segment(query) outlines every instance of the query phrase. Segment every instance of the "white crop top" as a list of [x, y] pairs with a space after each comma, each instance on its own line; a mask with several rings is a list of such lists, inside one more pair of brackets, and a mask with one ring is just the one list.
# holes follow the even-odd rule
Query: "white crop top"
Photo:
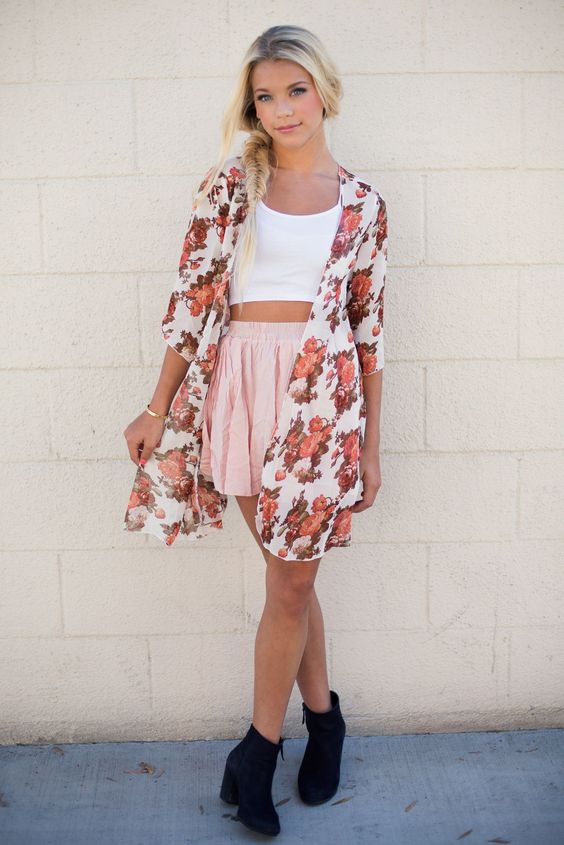
[[[316, 297], [321, 279], [341, 217], [341, 197], [339, 202], [330, 209], [314, 214], [288, 214], [272, 210], [259, 199], [256, 209], [257, 232], [258, 236], [255, 260], [249, 276], [244, 294], [244, 302], [276, 300], [303, 301], [313, 302]], [[243, 298], [237, 288], [236, 272], [229, 287], [229, 305], [242, 302]]]

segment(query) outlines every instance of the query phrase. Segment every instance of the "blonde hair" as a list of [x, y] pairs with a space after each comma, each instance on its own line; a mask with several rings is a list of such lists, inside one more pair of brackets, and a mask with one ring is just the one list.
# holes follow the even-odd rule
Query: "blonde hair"
[[310, 74], [318, 94], [324, 106], [324, 117], [333, 117], [339, 113], [339, 102], [343, 95], [343, 91], [336, 67], [319, 38], [307, 29], [292, 25], [275, 25], [266, 30], [253, 41], [244, 56], [238, 78], [223, 117], [219, 160], [211, 170], [203, 187], [194, 197], [194, 203], [198, 204], [210, 191], [228, 156], [237, 131], [247, 131], [249, 136], [244, 143], [241, 156], [245, 177], [248, 205], [247, 213], [236, 244], [234, 265], [237, 269], [237, 290], [243, 295], [255, 255], [257, 231], [256, 224], [256, 205], [265, 195], [272, 167], [277, 165], [271, 137], [258, 121], [250, 76], [255, 66], [263, 60], [290, 60], [304, 67]]

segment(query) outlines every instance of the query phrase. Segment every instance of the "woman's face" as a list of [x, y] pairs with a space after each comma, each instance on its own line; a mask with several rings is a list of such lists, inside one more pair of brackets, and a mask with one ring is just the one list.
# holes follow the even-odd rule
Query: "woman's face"
[[[262, 60], [253, 68], [251, 79], [255, 108], [265, 130], [272, 137], [274, 146], [289, 148], [299, 147], [315, 134], [323, 123], [323, 104], [313, 83], [312, 76], [300, 65], [290, 60]], [[281, 127], [296, 125], [296, 128], [283, 132]]]

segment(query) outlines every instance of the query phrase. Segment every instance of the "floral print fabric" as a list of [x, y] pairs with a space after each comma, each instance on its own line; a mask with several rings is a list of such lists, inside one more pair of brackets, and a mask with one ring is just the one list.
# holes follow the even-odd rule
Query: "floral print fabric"
[[[374, 187], [339, 165], [341, 217], [294, 363], [278, 420], [265, 455], [255, 524], [265, 548], [283, 560], [318, 559], [331, 548], [351, 545], [351, 507], [360, 497], [359, 459], [364, 439], [366, 417], [363, 378], [384, 368], [384, 294], [387, 253], [387, 215], [385, 202]], [[124, 529], [149, 533], [171, 545], [180, 533], [196, 540], [220, 528], [228, 500], [199, 471], [202, 438], [203, 406], [215, 362], [218, 342], [229, 323], [228, 293], [237, 238], [248, 208], [241, 156], [229, 157], [205, 200], [197, 208], [193, 205], [175, 286], [162, 322], [163, 339], [189, 362], [187, 373], [172, 403], [159, 445], [143, 467], [138, 467], [125, 515]]]

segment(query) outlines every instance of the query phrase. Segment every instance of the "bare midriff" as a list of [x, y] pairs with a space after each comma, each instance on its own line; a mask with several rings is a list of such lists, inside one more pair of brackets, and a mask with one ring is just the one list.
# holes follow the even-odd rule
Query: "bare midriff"
[[277, 322], [304, 322], [308, 320], [313, 303], [304, 301], [251, 301], [230, 306], [230, 320]]

